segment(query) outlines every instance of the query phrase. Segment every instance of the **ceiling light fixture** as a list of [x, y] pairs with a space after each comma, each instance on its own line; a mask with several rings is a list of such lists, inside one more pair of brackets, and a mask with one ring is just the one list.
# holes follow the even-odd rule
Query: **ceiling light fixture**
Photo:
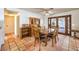
[[50, 16], [48, 15], [52, 14], [52, 11], [44, 11], [45, 16]]
[[49, 13], [46, 13], [45, 16], [49, 16]]
[[49, 14], [52, 14], [52, 11], [48, 11]]

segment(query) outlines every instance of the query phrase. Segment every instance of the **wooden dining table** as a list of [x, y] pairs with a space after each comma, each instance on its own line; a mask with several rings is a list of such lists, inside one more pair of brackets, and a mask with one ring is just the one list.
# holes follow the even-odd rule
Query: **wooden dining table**
[[[45, 46], [47, 46], [48, 36], [49, 33], [54, 32], [55, 29], [51, 28], [47, 29], [41, 29], [40, 32], [41, 34], [45, 34], [46, 36], [45, 35], [46, 39], [45, 42]], [[52, 43], [53, 43], [53, 42], [52, 41]]]

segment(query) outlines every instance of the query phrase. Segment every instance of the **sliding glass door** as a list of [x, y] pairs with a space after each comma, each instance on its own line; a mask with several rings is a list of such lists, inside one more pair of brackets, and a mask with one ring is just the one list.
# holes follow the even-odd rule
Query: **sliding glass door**
[[62, 34], [71, 35], [71, 15], [68, 15], [64, 16], [52, 17], [48, 19], [49, 21], [48, 20], [49, 23], [47, 24], [51, 26], [48, 26], [48, 28], [52, 26], [52, 25], [57, 26], [58, 26], [58, 32]]
[[56, 18], [52, 18], [54, 19], [51, 19], [51, 25], [54, 26], [52, 25], [57, 26]]
[[58, 29], [60, 33], [65, 33], [66, 30], [65, 25], [66, 27], [65, 21], [65, 17], [61, 17], [63, 18], [58, 18], [58, 25], [59, 29]]

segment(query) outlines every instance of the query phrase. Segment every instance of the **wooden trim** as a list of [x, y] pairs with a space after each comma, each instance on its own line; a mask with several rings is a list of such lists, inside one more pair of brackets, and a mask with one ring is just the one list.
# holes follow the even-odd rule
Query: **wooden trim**
[[50, 28], [51, 24], [51, 19], [48, 19], [48, 28]]
[[68, 30], [68, 24], [67, 15], [65, 18], [65, 34], [69, 34], [66, 32], [68, 32], [67, 28]]
[[57, 28], [58, 26], [58, 17], [56, 22], [57, 24]]
[[48, 19], [57, 18], [65, 17], [68, 16], [72, 16], [70, 15], [66, 15], [62, 16], [58, 16], [52, 17], [48, 17]]
[[69, 23], [70, 21], [69, 26], [70, 26], [69, 30], [70, 28], [70, 33], [68, 35], [72, 36], [71, 35], [71, 30], [72, 24], [71, 26], [72, 21], [71, 23], [72, 19], [71, 21], [71, 15], [67, 16], [70, 17]]

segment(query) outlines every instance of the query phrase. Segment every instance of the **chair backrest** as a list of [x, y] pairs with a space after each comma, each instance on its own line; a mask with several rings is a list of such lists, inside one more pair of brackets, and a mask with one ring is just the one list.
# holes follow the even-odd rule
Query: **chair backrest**
[[34, 35], [34, 29], [38, 28], [37, 27], [37, 25], [32, 25], [31, 28], [31, 33], [33, 37]]
[[53, 26], [55, 27], [51, 27], [55, 30], [51, 33], [53, 33], [53, 36], [57, 36], [58, 34], [58, 27], [57, 26]]

